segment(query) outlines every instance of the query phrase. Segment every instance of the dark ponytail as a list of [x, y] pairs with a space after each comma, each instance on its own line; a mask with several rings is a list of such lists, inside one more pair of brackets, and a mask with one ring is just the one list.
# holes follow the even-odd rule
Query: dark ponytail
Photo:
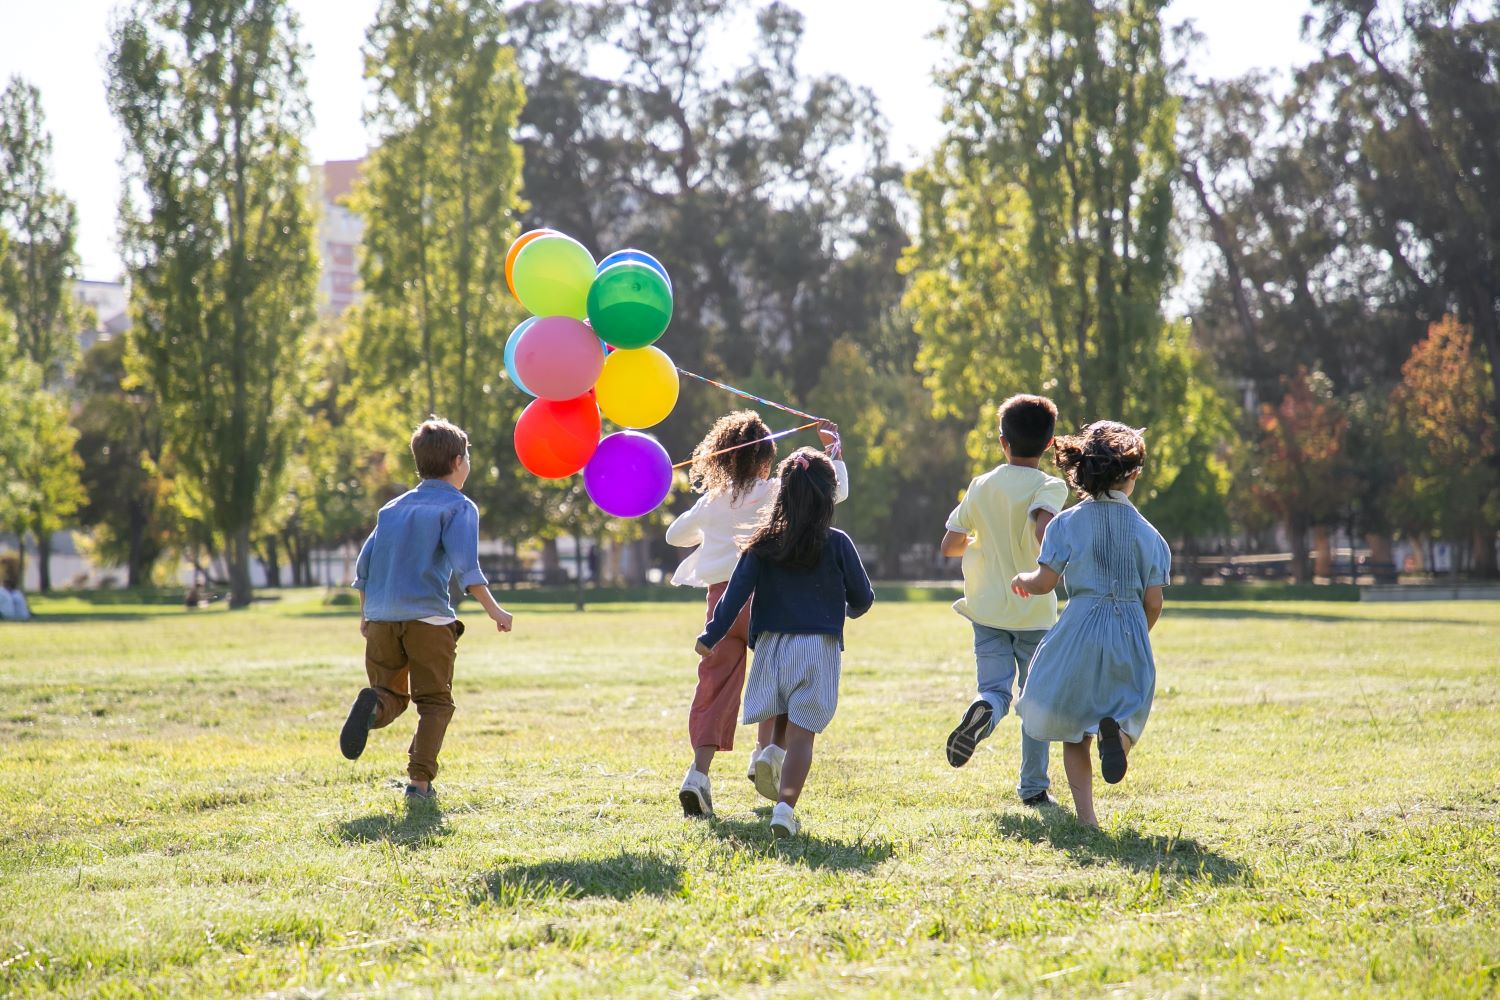
[[746, 549], [771, 562], [798, 568], [809, 569], [817, 565], [832, 524], [836, 478], [832, 463], [822, 452], [802, 447], [782, 463], [779, 470], [780, 485], [774, 503], [746, 545]]

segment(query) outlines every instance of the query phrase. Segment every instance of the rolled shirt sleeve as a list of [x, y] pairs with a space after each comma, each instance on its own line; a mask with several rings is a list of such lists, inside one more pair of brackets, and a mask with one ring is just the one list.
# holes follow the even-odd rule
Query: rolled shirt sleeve
[[947, 530], [968, 535], [973, 533], [970, 499], [974, 492], [975, 481], [971, 481], [965, 493], [963, 498], [950, 514], [945, 525]]
[[355, 577], [351, 587], [362, 591], [367, 589], [370, 563], [370, 554], [378, 532], [378, 519], [377, 526], [372, 531], [362, 546], [355, 565]]
[[476, 585], [486, 586], [488, 581], [479, 566], [477, 553], [478, 539], [478, 512], [474, 504], [466, 499], [457, 509], [442, 531], [442, 543], [454, 572], [459, 578], [461, 588], [465, 590]]
[[1067, 501], [1068, 492], [1066, 484], [1060, 480], [1050, 479], [1039, 489], [1033, 498], [1028, 511], [1029, 517], [1039, 511], [1045, 511], [1055, 516], [1061, 512]]

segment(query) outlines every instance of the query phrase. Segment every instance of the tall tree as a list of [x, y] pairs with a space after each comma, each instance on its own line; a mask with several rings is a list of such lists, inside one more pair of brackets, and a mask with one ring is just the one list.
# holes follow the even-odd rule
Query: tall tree
[[138, 0], [113, 28], [109, 97], [126, 135], [129, 185], [122, 212], [122, 240], [132, 280], [131, 368], [158, 397], [165, 445], [228, 555], [232, 607], [251, 601], [251, 535], [289, 453], [300, 346], [313, 318], [315, 274], [304, 140], [309, 118], [296, 20], [286, 0]]
[[69, 424], [67, 404], [58, 394], [44, 390], [42, 368], [25, 358], [15, 358], [0, 366], [0, 439], [0, 523], [21, 539], [29, 531], [37, 545], [39, 586], [43, 592], [51, 589], [49, 546], [51, 535], [62, 528], [86, 499], [79, 478], [81, 463], [74, 449], [78, 434]]
[[37, 88], [14, 76], [0, 94], [0, 227], [8, 232], [8, 247], [0, 252], [0, 303], [11, 314], [16, 350], [41, 368], [47, 385], [56, 385], [74, 354], [77, 314], [69, 287], [77, 269], [76, 242], [77, 213], [73, 202], [55, 188], [50, 177], [52, 141], [46, 127]]
[[[1179, 470], [1172, 457], [1191, 454], [1179, 439], [1188, 433], [1193, 396], [1212, 395], [1185, 335], [1167, 324], [1160, 304], [1176, 273], [1170, 229], [1177, 158], [1173, 136], [1177, 102], [1168, 89], [1160, 16], [1165, 0], [993, 0], [957, 5], [944, 34], [953, 55], [938, 79], [946, 94], [947, 133], [932, 160], [909, 179], [918, 207], [919, 236], [903, 263], [912, 275], [906, 300], [922, 342], [920, 360], [939, 411], [976, 421], [969, 448], [975, 459], [997, 459], [994, 405], [1015, 391], [1045, 392], [1059, 402], [1063, 430], [1105, 417], [1150, 426], [1153, 442], [1152, 476], [1140, 499], [1148, 503], [1171, 486]], [[1222, 504], [1221, 478], [1202, 474], [1181, 484], [1177, 504], [1190, 482], [1210, 491], [1207, 502]], [[1209, 454], [1217, 444], [1201, 443], [1192, 454]]]

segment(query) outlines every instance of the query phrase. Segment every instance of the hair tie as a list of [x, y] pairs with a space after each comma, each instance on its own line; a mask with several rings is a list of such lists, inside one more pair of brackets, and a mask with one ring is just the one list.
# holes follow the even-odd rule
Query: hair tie
[[808, 469], [809, 463], [807, 457], [803, 454], [799, 453], [791, 456], [791, 461], [796, 464], [799, 469], [804, 470]]

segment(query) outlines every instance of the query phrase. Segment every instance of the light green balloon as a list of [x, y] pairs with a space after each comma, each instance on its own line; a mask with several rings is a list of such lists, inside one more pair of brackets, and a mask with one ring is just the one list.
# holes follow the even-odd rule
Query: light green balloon
[[555, 234], [536, 238], [527, 243], [517, 255], [512, 272], [516, 293], [523, 306], [538, 317], [561, 316], [583, 319], [587, 317], [587, 297], [595, 275], [595, 262], [590, 253], [581, 243], [565, 235]]

